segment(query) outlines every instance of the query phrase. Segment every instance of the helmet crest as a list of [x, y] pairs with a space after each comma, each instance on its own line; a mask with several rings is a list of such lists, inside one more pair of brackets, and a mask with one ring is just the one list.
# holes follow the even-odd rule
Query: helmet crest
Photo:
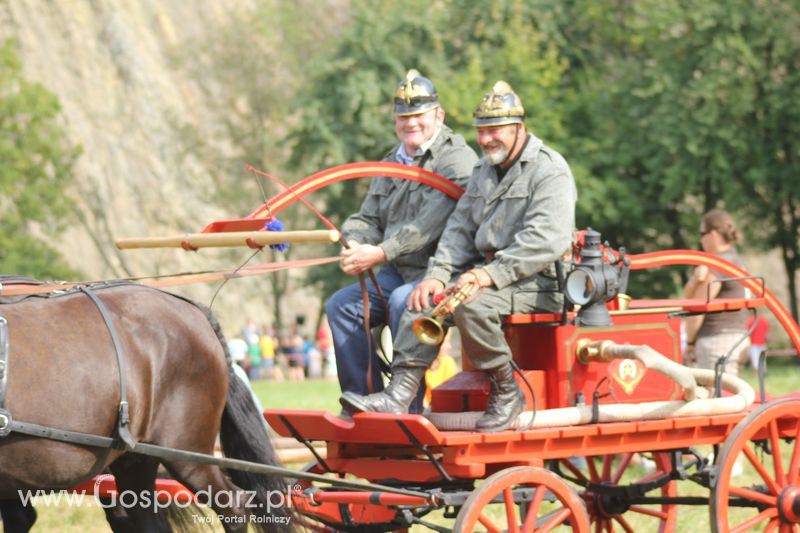
[[432, 81], [423, 76], [415, 69], [411, 69], [407, 73], [404, 80], [400, 82], [395, 91], [393, 97], [395, 115], [406, 116], [420, 114], [440, 106], [437, 93]]
[[474, 120], [473, 126], [497, 126], [524, 122], [525, 112], [524, 108], [520, 99], [507, 82], [501, 80], [495, 83], [491, 91], [487, 92], [478, 106], [473, 113]]

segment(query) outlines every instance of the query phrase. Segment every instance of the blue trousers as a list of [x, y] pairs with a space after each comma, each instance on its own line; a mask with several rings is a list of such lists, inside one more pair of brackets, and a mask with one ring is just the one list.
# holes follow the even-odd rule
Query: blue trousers
[[[370, 352], [364, 326], [364, 313], [362, 297], [359, 283], [355, 283], [338, 291], [326, 302], [325, 309], [331, 329], [336, 360], [338, 378], [342, 392], [350, 391], [362, 395], [368, 394], [367, 373], [370, 357], [372, 361], [371, 379], [374, 393], [384, 389], [380, 373], [380, 359], [376, 353], [374, 343]], [[367, 278], [366, 282], [370, 305], [370, 327], [389, 324], [393, 339], [398, 339], [398, 326], [402, 315], [405, 310], [409, 294], [420, 280], [407, 283], [393, 267], [385, 266], [375, 277], [387, 301], [390, 316], [388, 322], [379, 296], [371, 280]], [[411, 412], [421, 412], [421, 400], [425, 392], [423, 383], [419, 395], [411, 407]]]

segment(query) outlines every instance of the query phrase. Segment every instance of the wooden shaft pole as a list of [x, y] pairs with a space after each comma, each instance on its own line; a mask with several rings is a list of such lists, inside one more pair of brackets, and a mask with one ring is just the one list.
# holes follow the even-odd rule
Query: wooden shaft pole
[[337, 242], [340, 236], [337, 230], [311, 230], [309, 231], [269, 231], [202, 233], [163, 237], [130, 238], [118, 239], [115, 244], [120, 249], [183, 247], [191, 248], [253, 246], [264, 246], [283, 243], [330, 243]]

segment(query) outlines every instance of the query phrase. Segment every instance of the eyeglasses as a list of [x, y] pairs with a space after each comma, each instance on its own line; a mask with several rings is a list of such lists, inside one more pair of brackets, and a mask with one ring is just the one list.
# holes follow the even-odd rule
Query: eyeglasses
[[704, 231], [702, 229], [700, 232], [700, 236], [703, 237], [712, 231], [712, 229], [708, 229]]

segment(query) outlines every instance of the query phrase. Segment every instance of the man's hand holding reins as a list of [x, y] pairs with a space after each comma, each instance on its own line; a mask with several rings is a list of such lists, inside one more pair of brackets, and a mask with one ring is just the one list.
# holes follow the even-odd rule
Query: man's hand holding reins
[[369, 269], [386, 261], [386, 257], [383, 249], [378, 246], [367, 244], [361, 244], [354, 240], [350, 240], [347, 245], [350, 247], [342, 249], [340, 267], [342, 271], [349, 275], [357, 275]]

